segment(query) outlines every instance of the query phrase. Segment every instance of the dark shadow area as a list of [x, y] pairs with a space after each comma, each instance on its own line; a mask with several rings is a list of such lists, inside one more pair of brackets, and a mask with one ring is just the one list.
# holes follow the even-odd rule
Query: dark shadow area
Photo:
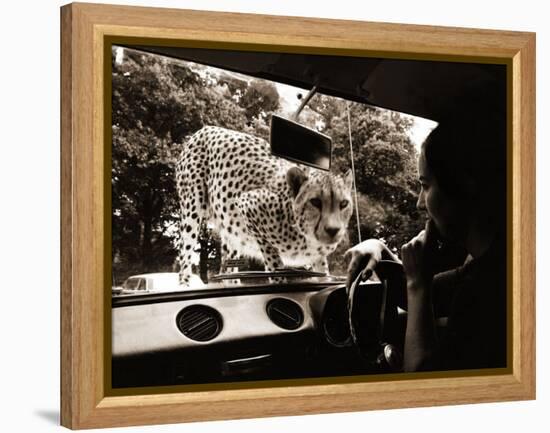
[[40, 409], [35, 411], [35, 414], [46, 421], [55, 425], [59, 425], [60, 423], [60, 414], [58, 410], [48, 409]]

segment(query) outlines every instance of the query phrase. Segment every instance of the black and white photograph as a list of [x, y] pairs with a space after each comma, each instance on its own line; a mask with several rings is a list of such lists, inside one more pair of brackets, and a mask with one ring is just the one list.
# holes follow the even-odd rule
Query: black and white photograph
[[407, 60], [391, 58], [226, 49], [113, 44], [111, 62], [111, 150], [112, 389], [268, 381], [275, 386], [282, 379], [367, 380], [375, 375], [442, 371], [455, 374], [510, 368], [508, 248], [507, 145], [507, 65], [500, 63], [468, 63], [456, 60]]

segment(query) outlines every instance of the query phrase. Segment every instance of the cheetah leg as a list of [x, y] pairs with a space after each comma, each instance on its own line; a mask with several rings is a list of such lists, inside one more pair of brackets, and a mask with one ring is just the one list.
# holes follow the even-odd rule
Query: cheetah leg
[[277, 250], [269, 244], [265, 242], [258, 242], [264, 261], [265, 271], [273, 271], [279, 268], [283, 267], [283, 263]]
[[261, 253], [263, 257], [264, 266], [266, 271], [272, 271], [283, 266], [283, 264], [278, 251], [266, 238], [265, 228], [262, 228], [262, 220], [266, 217], [264, 204], [271, 200], [275, 201], [277, 197], [271, 197], [265, 193], [261, 194], [256, 191], [251, 191], [241, 195], [240, 199], [236, 204], [245, 222], [245, 226], [249, 234], [255, 238], [259, 247]]
[[191, 262], [194, 247], [197, 242], [200, 226], [200, 220], [192, 218], [190, 213], [184, 213], [180, 225], [180, 245], [178, 257], [179, 271], [179, 285], [185, 287], [189, 287], [190, 279], [192, 273]]
[[[279, 268], [283, 268], [283, 263], [277, 250], [272, 246], [267, 243], [263, 242], [258, 242], [264, 261], [265, 271], [274, 271]], [[275, 284], [282, 284], [287, 282], [287, 279], [283, 277], [271, 277], [269, 279], [270, 283]]]
[[328, 275], [329, 274], [329, 270], [327, 258], [325, 256], [321, 256], [313, 263], [312, 267], [313, 271], [320, 272], [324, 273]]
[[200, 225], [205, 215], [206, 207], [204, 202], [205, 194], [205, 186], [200, 183], [190, 187], [184, 187], [179, 191], [181, 220], [180, 227], [180, 239], [178, 259], [179, 271], [179, 285], [182, 287], [189, 287], [192, 272], [191, 261], [193, 250], [199, 239], [200, 231]]
[[[267, 218], [265, 204], [268, 200], [276, 201], [277, 197], [264, 193], [261, 194], [256, 191], [251, 191], [241, 195], [240, 199], [237, 203], [238, 208], [245, 221], [245, 226], [249, 234], [255, 238], [263, 258], [264, 267], [266, 271], [273, 271], [284, 266], [278, 250], [266, 239], [266, 230], [263, 226], [262, 220]], [[270, 278], [270, 282], [275, 283], [282, 283], [285, 279], [277, 278]]]
[[266, 271], [272, 271], [278, 268], [283, 267], [283, 263], [280, 257], [279, 253], [270, 243], [263, 239], [260, 231], [252, 218], [250, 218], [250, 214], [247, 213], [245, 218], [247, 230], [251, 234], [255, 237], [259, 247], [261, 253], [263, 257], [263, 261]]

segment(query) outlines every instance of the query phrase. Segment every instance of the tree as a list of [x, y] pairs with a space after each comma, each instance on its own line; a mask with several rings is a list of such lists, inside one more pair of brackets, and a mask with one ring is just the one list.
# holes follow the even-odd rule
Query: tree
[[[158, 56], [124, 48], [123, 62], [116, 62], [115, 49], [113, 53], [112, 98], [112, 208], [113, 270], [118, 281], [133, 273], [171, 270], [176, 257], [177, 225], [179, 221], [179, 207], [174, 179], [174, 165], [187, 137], [205, 125], [214, 125], [247, 132], [266, 137], [269, 131], [266, 122], [266, 113], [278, 104], [278, 96], [273, 86], [254, 82], [243, 88], [243, 96], [237, 99], [218, 75], [203, 67], [193, 67]], [[208, 230], [202, 230], [207, 239], [199, 239], [202, 245], [217, 245]], [[251, 104], [253, 94], [260, 95], [263, 102]]]
[[270, 112], [275, 112], [279, 107], [279, 95], [276, 88], [273, 83], [266, 81], [257, 79], [250, 82], [246, 88], [239, 103], [245, 108], [247, 117], [252, 119], [256, 118], [257, 119], [261, 118], [265, 119]]

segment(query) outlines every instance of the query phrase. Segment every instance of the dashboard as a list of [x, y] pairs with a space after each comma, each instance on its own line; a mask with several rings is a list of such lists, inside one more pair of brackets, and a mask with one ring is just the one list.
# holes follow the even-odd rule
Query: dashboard
[[[143, 386], [312, 377], [359, 374], [376, 372], [359, 357], [350, 335], [346, 292], [343, 284], [287, 284], [240, 288], [227, 288], [113, 298], [112, 313], [112, 388]], [[371, 318], [365, 323], [375, 345], [382, 287], [379, 282], [367, 281], [361, 287], [364, 296], [362, 316]]]

